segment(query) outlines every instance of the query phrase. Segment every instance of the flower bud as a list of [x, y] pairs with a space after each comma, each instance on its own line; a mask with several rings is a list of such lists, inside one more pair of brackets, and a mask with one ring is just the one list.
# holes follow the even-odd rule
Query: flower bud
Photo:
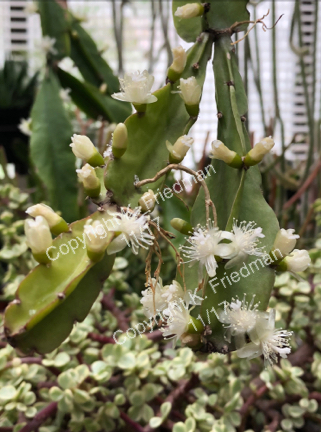
[[286, 230], [282, 228], [277, 234], [274, 243], [272, 251], [277, 250], [284, 256], [288, 255], [294, 249], [297, 240], [300, 236], [296, 234], [294, 234], [295, 229], [290, 229]]
[[201, 340], [201, 334], [199, 333], [193, 334], [187, 333], [183, 333], [181, 337], [181, 341], [184, 347], [185, 346], [195, 349], [200, 349], [202, 345]]
[[247, 166], [252, 166], [257, 164], [262, 161], [263, 157], [273, 148], [275, 144], [274, 140], [270, 137], [266, 137], [255, 145], [248, 153], [245, 157], [244, 160], [244, 164]]
[[204, 13], [204, 6], [198, 3], [190, 3], [192, 4], [187, 4], [181, 7], [178, 7], [174, 15], [179, 18], [183, 19], [187, 19], [203, 15]]
[[187, 152], [195, 140], [191, 137], [186, 136], [188, 135], [183, 135], [185, 136], [180, 136], [173, 146], [169, 141], [166, 141], [166, 145], [169, 152], [169, 162], [172, 163], [180, 163], [184, 158]]
[[212, 142], [212, 150], [209, 156], [211, 158], [221, 160], [223, 161], [230, 166], [236, 168], [241, 168], [243, 164], [241, 157], [234, 151], [231, 150], [227, 147], [220, 141], [216, 140]]
[[172, 48], [173, 58], [173, 62], [169, 68], [167, 72], [167, 75], [170, 81], [173, 82], [177, 81], [180, 77], [186, 65], [187, 57], [186, 51], [185, 51], [183, 47], [179, 46], [173, 49]]
[[180, 78], [180, 86], [181, 96], [184, 101], [186, 108], [187, 112], [193, 117], [197, 117], [199, 113], [199, 106], [202, 90], [195, 77], [193, 76], [186, 79]]
[[191, 224], [184, 220], [179, 218], [173, 218], [170, 222], [171, 226], [176, 230], [181, 233], [185, 235], [191, 235], [193, 232], [193, 228]]
[[34, 257], [39, 263], [43, 264], [47, 264], [51, 261], [46, 253], [48, 248], [52, 245], [52, 238], [49, 226], [47, 220], [42, 216], [36, 216], [35, 220], [31, 219], [25, 219], [25, 234], [27, 238], [27, 244], [31, 249]]
[[58, 235], [63, 232], [69, 232], [69, 227], [65, 220], [60, 216], [50, 207], [42, 203], [29, 207], [26, 211], [26, 213], [35, 218], [38, 216], [41, 216], [46, 219], [51, 231], [54, 235]]
[[94, 167], [104, 165], [104, 160], [97, 150], [94, 145], [88, 137], [83, 135], [78, 135], [74, 134], [72, 138], [72, 142], [70, 145], [75, 156], [82, 159], [87, 162]]
[[128, 134], [126, 125], [122, 123], [119, 123], [116, 127], [113, 134], [112, 147], [112, 151], [115, 158], [120, 158], [125, 152], [127, 148], [128, 140]]
[[283, 259], [279, 265], [278, 264], [277, 270], [285, 271], [300, 272], [305, 271], [311, 263], [311, 259], [308, 252], [309, 251], [294, 249], [291, 254]]
[[142, 211], [144, 212], [151, 211], [154, 209], [156, 201], [156, 198], [154, 193], [153, 190], [149, 189], [147, 193], [146, 191], [142, 196], [138, 202], [139, 206], [140, 206]]
[[107, 247], [110, 243], [114, 236], [114, 232], [105, 229], [101, 222], [90, 219], [86, 223], [84, 227], [85, 243], [86, 241], [87, 253], [88, 257], [93, 261], [96, 262], [100, 261], [103, 257], [105, 253]]
[[82, 169], [78, 169], [76, 170], [78, 177], [83, 184], [85, 191], [86, 194], [91, 197], [94, 198], [98, 197], [100, 193], [101, 187], [100, 181], [97, 176], [95, 170], [92, 166], [87, 163], [87, 164], [82, 167]]

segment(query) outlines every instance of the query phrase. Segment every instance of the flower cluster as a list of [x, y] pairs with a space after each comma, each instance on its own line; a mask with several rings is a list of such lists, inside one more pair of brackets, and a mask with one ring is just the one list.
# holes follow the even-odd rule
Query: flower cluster
[[[232, 232], [222, 231], [210, 224], [209, 228], [205, 228], [198, 226], [187, 240], [189, 244], [181, 246], [182, 251], [187, 263], [192, 263], [199, 262], [199, 281], [203, 280], [203, 271], [204, 266], [209, 277], [214, 277], [218, 266], [218, 259], [222, 259], [229, 260], [225, 267], [230, 268], [241, 263], [250, 255], [260, 256], [264, 254], [263, 248], [258, 246], [259, 238], [263, 238], [262, 229], [259, 227], [255, 228], [256, 224], [253, 222], [242, 222], [238, 225], [237, 221], [234, 221]], [[230, 241], [228, 243], [224, 242], [226, 240]]]
[[142, 298], [140, 301], [144, 307], [144, 314], [150, 319], [159, 315], [163, 319], [165, 327], [161, 329], [165, 338], [173, 338], [176, 343], [180, 338], [183, 342], [185, 336], [189, 333], [195, 333], [202, 329], [202, 325], [199, 320], [194, 319], [190, 315], [189, 305], [195, 306], [201, 304], [203, 299], [190, 291], [183, 289], [179, 282], [174, 280], [170, 285], [163, 286], [161, 278], [157, 280], [152, 278], [146, 290], [142, 291]]
[[[246, 302], [246, 296], [245, 294], [242, 301], [233, 298], [231, 302], [224, 302], [224, 310], [219, 312], [219, 318], [226, 330], [225, 338], [230, 342], [233, 336], [237, 351], [237, 355], [241, 358], [245, 358], [252, 359], [263, 354], [266, 366], [272, 364], [277, 361], [278, 353], [282, 358], [286, 358], [291, 351], [288, 339], [292, 336], [292, 332], [275, 329], [275, 310], [272, 309], [268, 312], [262, 312], [258, 310], [259, 303], [254, 304], [255, 296], [253, 296], [251, 302]], [[250, 338], [251, 342], [246, 344], [246, 335]]]

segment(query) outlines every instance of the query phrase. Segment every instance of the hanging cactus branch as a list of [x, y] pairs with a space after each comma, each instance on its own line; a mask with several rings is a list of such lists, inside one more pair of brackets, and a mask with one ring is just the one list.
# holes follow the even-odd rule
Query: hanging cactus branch
[[[268, 306], [276, 271], [300, 272], [308, 267], [310, 260], [307, 252], [294, 249], [298, 236], [291, 230], [280, 230], [277, 219], [261, 193], [261, 178], [258, 165], [274, 145], [273, 137], [266, 137], [251, 148], [244, 120], [248, 108], [246, 95], [238, 67], [231, 37], [236, 31], [246, 31], [248, 23], [261, 23], [266, 30], [263, 18], [250, 22], [245, 0], [216, 0], [205, 3], [186, 1], [173, 1], [173, 18], [178, 33], [184, 40], [195, 42], [186, 53], [181, 46], [173, 49], [174, 60], [167, 72], [166, 85], [152, 94], [153, 77], [147, 71], [130, 73], [119, 79], [121, 91], [116, 90], [113, 76], [110, 95], [117, 104], [132, 104], [136, 111], [116, 127], [111, 146], [102, 156], [87, 136], [73, 135], [71, 147], [73, 153], [84, 161], [84, 166], [77, 171], [86, 195], [99, 207], [96, 213], [67, 227], [62, 221], [53, 225], [50, 211], [27, 211], [37, 219], [26, 221], [26, 234], [34, 256], [40, 263], [19, 286], [16, 300], [7, 307], [5, 323], [8, 340], [24, 352], [35, 349], [43, 353], [55, 348], [68, 336], [74, 321], [84, 319], [97, 295], [101, 282], [107, 278], [113, 264], [115, 254], [129, 247], [136, 256], [140, 249], [146, 251], [146, 282], [141, 301], [151, 326], [158, 326], [156, 316], [161, 317], [163, 335], [197, 351], [227, 353], [235, 349], [239, 357], [251, 359], [263, 354], [267, 365], [277, 360], [277, 354], [285, 358], [290, 351], [291, 332], [275, 329], [275, 311]], [[195, 171], [181, 164], [194, 141], [188, 134], [190, 128], [198, 119], [207, 65], [214, 45], [213, 65], [218, 123], [217, 139], [212, 144], [210, 172]], [[156, 204], [160, 205], [176, 193], [164, 184], [166, 176], [174, 170], [184, 171], [201, 185], [188, 221], [175, 216], [170, 222], [174, 229], [187, 236], [178, 249], [173, 242], [174, 235], [161, 227], [159, 217], [151, 214]], [[105, 63], [100, 71], [96, 48], [81, 27], [72, 21], [71, 34], [71, 57], [77, 60], [84, 77], [94, 86], [111, 75]], [[159, 242], [161, 238], [173, 249], [177, 267], [177, 278], [164, 287], [161, 276], [164, 260]], [[49, 232], [58, 226], [61, 234], [53, 241]], [[157, 261], [156, 269], [152, 273], [152, 258], [155, 254]], [[62, 81], [69, 78], [60, 73]]]

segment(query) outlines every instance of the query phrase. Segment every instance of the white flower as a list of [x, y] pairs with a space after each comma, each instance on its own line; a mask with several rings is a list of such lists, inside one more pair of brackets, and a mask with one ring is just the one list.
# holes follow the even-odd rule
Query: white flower
[[288, 229], [286, 230], [282, 228], [282, 229], [278, 232], [274, 242], [273, 248], [274, 250], [278, 249], [282, 255], [283, 256], [288, 255], [294, 248], [296, 244], [297, 239], [301, 237], [300, 236], [296, 234], [294, 234], [295, 229]]
[[189, 312], [183, 305], [179, 305], [175, 303], [170, 303], [169, 307], [166, 311], [169, 316], [166, 328], [161, 330], [165, 339], [174, 338], [175, 344], [188, 329], [192, 321]]
[[106, 230], [103, 226], [100, 221], [89, 219], [86, 223], [84, 227], [84, 232], [86, 245], [88, 250], [97, 254], [104, 252], [110, 242], [111, 236], [114, 234], [111, 232]]
[[56, 225], [60, 222], [62, 218], [50, 207], [42, 203], [31, 206], [25, 211], [29, 215], [35, 218], [38, 216], [41, 216], [46, 219], [46, 220], [49, 225], [49, 227], [52, 227]]
[[237, 298], [232, 298], [232, 301], [229, 303], [225, 301], [223, 302], [224, 306], [224, 310], [219, 312], [219, 320], [224, 324], [224, 328], [227, 329], [226, 338], [231, 343], [231, 336], [235, 337], [236, 348], [240, 348], [245, 345], [245, 334], [254, 328], [258, 314], [258, 310], [257, 310], [259, 303], [254, 304], [255, 295], [253, 295], [251, 302], [246, 301], [246, 295], [245, 293], [242, 302]]
[[100, 182], [97, 176], [94, 168], [87, 163], [80, 169], [76, 170], [78, 177], [83, 184], [85, 189], [90, 190], [98, 189], [98, 187], [100, 191]]
[[186, 239], [190, 246], [185, 245], [181, 247], [185, 258], [189, 258], [187, 262], [199, 261], [199, 280], [201, 281], [203, 277], [203, 267], [205, 266], [207, 272], [210, 277], [214, 277], [216, 273], [216, 269], [218, 265], [216, 261], [215, 256], [223, 258], [230, 256], [233, 252], [233, 248], [232, 244], [220, 243], [223, 239], [227, 239], [231, 240], [233, 237], [232, 233], [221, 231], [217, 228], [210, 228], [209, 230], [199, 227], [194, 230], [194, 234]]
[[125, 213], [122, 208], [122, 213], [108, 212], [114, 217], [113, 220], [116, 226], [115, 230], [117, 237], [112, 241], [107, 250], [108, 255], [121, 251], [127, 246], [131, 246], [134, 254], [137, 254], [140, 246], [146, 249], [153, 244], [154, 237], [151, 233], [147, 233], [146, 230], [149, 230], [148, 222], [149, 218], [146, 216], [140, 214], [140, 207], [131, 212], [127, 209]]
[[179, 74], [181, 74], [186, 66], [187, 56], [186, 52], [182, 46], [178, 46], [178, 47], [172, 49], [173, 57], [173, 62], [170, 67], [172, 69]]
[[28, 246], [32, 249], [33, 254], [42, 254], [46, 253], [47, 249], [52, 245], [52, 238], [49, 226], [47, 220], [42, 216], [38, 216], [34, 219], [26, 219], [24, 227], [25, 227], [25, 233], [27, 238], [27, 242]]
[[71, 91], [71, 89], [69, 88], [65, 89], [61, 88], [59, 92], [59, 95], [62, 101], [66, 103], [70, 102], [71, 100], [71, 98], [69, 94]]
[[180, 284], [175, 280], [174, 279], [170, 285], [166, 285], [163, 290], [162, 296], [168, 304], [172, 303], [173, 302], [181, 302], [180, 298], [188, 306], [191, 301], [191, 297], [189, 293], [191, 293], [188, 291], [184, 292], [184, 290]]
[[248, 222], [244, 221], [237, 225], [237, 221], [234, 221], [232, 231], [233, 235], [232, 244], [234, 248], [234, 252], [231, 256], [232, 259], [226, 264], [225, 268], [230, 268], [234, 266], [243, 262], [247, 257], [247, 255], [251, 255], [260, 256], [264, 254], [264, 248], [260, 247], [257, 247], [260, 238], [266, 237], [262, 233], [262, 228], [259, 227], [255, 228], [256, 224], [255, 222]]
[[178, 17], [179, 18], [187, 19], [203, 15], [204, 13], [204, 8], [201, 4], [197, 3], [190, 3], [192, 4], [187, 4], [183, 6], [177, 8], [174, 15]]
[[230, 164], [238, 154], [234, 151], [232, 151], [222, 143], [222, 142], [218, 140], [214, 140], [212, 143], [212, 149], [210, 154], [209, 157], [212, 158], [224, 161], [225, 163]]
[[294, 272], [301, 272], [306, 270], [310, 264], [311, 263], [311, 259], [308, 252], [309, 251], [294, 249], [291, 254], [285, 258], [284, 258], [283, 262], [285, 262], [287, 267], [287, 270]]
[[181, 78], [180, 81], [180, 93], [183, 100], [186, 105], [198, 105], [200, 101], [202, 90], [195, 77], [193, 76], [186, 79]]
[[27, 118], [29, 119], [21, 119], [20, 123], [18, 126], [18, 127], [22, 133], [28, 136], [31, 136], [32, 132], [31, 126], [32, 122], [31, 118]]
[[292, 336], [292, 332], [281, 330], [275, 330], [275, 310], [271, 309], [269, 314], [261, 313], [256, 320], [256, 325], [253, 330], [248, 333], [252, 341], [252, 342], [246, 345], [237, 351], [238, 357], [251, 359], [259, 356], [263, 354], [264, 355], [265, 365], [273, 365], [273, 361], [276, 362], [278, 353], [283, 358], [287, 358], [287, 355], [290, 354], [291, 350], [288, 339]]
[[145, 70], [142, 73], [138, 71], [129, 74], [125, 74], [124, 79], [119, 78], [121, 89], [121, 93], [114, 93], [112, 96], [113, 98], [118, 100], [130, 102], [136, 104], [144, 104], [153, 103], [157, 101], [157, 97], [151, 94], [151, 89], [154, 82], [154, 77]]
[[28, 2], [25, 7], [24, 10], [24, 11], [27, 15], [31, 15], [37, 13], [38, 11], [38, 7], [36, 3], [34, 2]]
[[39, 46], [43, 53], [47, 55], [47, 54], [51, 53], [52, 54], [56, 54], [57, 52], [56, 48], [54, 48], [54, 46], [56, 43], [56, 39], [48, 36], [44, 36], [41, 41]]
[[[140, 301], [144, 308], [144, 312], [147, 318], [150, 318], [156, 315], [158, 311], [163, 311], [167, 306], [167, 301], [163, 298], [162, 294], [164, 290], [161, 278], [159, 278], [156, 284], [156, 279], [152, 278], [151, 281], [153, 288], [152, 290], [151, 285], [145, 290], [141, 292], [142, 296], [143, 296]], [[154, 288], [154, 294], [153, 292]]]
[[194, 142], [193, 138], [186, 135], [184, 135], [177, 139], [177, 140], [173, 146], [169, 141], [166, 141], [166, 145], [168, 150], [170, 154], [170, 162], [173, 163], [177, 163], [181, 162], [184, 158], [186, 154]]
[[104, 165], [104, 159], [98, 152], [94, 145], [88, 137], [84, 135], [80, 135], [74, 134], [72, 138], [72, 142], [70, 146], [75, 156], [82, 159], [90, 164], [90, 165], [95, 166]]
[[249, 151], [244, 160], [245, 164], [249, 166], [254, 165], [262, 161], [263, 157], [268, 153], [269, 153], [274, 146], [275, 144], [274, 140], [270, 137], [266, 137], [259, 142]]

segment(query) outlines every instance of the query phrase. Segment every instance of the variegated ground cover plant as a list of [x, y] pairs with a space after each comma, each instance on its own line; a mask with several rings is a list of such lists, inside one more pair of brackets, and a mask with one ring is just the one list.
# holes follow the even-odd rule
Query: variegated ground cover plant
[[[142, 329], [139, 324], [146, 319], [139, 297], [127, 282], [128, 264], [124, 258], [117, 257], [111, 274], [85, 320], [76, 325], [69, 336], [60, 347], [45, 355], [17, 356], [17, 352], [2, 338], [0, 342], [0, 431], [37, 430], [41, 432], [78, 431], [130, 431], [219, 432], [300, 431], [307, 432], [319, 430], [321, 419], [320, 406], [321, 396], [321, 337], [320, 326], [321, 292], [320, 276], [321, 268], [321, 246], [310, 251], [313, 263], [303, 275], [304, 281], [300, 282], [287, 271], [277, 276], [269, 306], [275, 309], [278, 325], [288, 328], [297, 335], [292, 341], [293, 352], [278, 365], [264, 370], [264, 359], [259, 357], [250, 362], [233, 352], [228, 355], [218, 353], [204, 354], [195, 353], [188, 347], [173, 349], [171, 341], [165, 341], [160, 331], [132, 336], [132, 329]], [[122, 344], [116, 344], [112, 334], [120, 329], [125, 333], [118, 340]], [[13, 296], [8, 289], [1, 301]], [[0, 316], [1, 334], [3, 330], [3, 312]], [[115, 291], [122, 294], [120, 300], [115, 300]]]

